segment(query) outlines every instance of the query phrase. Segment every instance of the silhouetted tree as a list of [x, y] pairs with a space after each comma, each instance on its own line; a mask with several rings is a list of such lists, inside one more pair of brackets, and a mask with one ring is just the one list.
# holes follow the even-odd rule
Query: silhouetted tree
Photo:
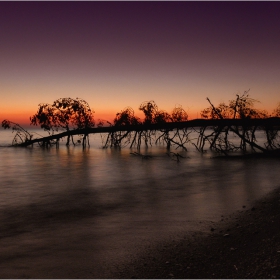
[[31, 117], [30, 118], [31, 124], [34, 125], [39, 125], [45, 130], [49, 132], [52, 131], [53, 133], [55, 129], [57, 132], [59, 127], [59, 123], [57, 115], [55, 112], [55, 108], [50, 105], [51, 104], [42, 103], [40, 105], [39, 103], [39, 108], [36, 114]]
[[229, 103], [229, 107], [233, 115], [232, 117], [233, 119], [258, 118], [264, 118], [268, 115], [266, 111], [259, 110], [254, 108], [254, 104], [259, 101], [256, 100], [249, 97], [248, 91], [247, 91], [241, 96], [237, 95], [237, 96], [236, 100], [231, 100]]
[[[154, 101], [147, 101], [145, 102], [144, 102], [140, 105], [139, 110], [143, 112], [145, 116], [143, 123], [144, 125], [155, 124], [163, 124], [171, 120], [170, 115], [166, 112], [162, 110], [159, 110], [158, 107]], [[152, 137], [156, 135], [156, 131], [147, 130], [140, 132], [140, 138], [138, 138], [138, 147], [140, 146], [141, 142], [141, 137], [142, 139], [143, 137], [146, 146], [151, 145]], [[160, 137], [161, 139], [161, 136], [156, 140], [156, 143]]]
[[158, 110], [160, 111], [157, 111], [154, 117], [154, 123], [157, 124], [161, 124], [171, 121], [171, 117], [168, 113], [163, 110]]
[[158, 124], [167, 122], [171, 120], [171, 119], [170, 115], [166, 112], [162, 110], [159, 110], [158, 107], [154, 101], [147, 101], [149, 102], [144, 102], [140, 105], [139, 110], [141, 110], [144, 114], [145, 115], [144, 124]]
[[188, 115], [184, 109], [183, 109], [181, 105], [178, 105], [172, 110], [171, 114], [171, 118], [170, 116], [172, 122], [180, 122], [187, 121], [188, 119]]
[[[204, 146], [206, 140], [210, 143], [210, 148], [213, 148], [224, 153], [227, 153], [227, 151], [232, 151], [239, 148], [245, 153], [247, 144], [249, 144], [252, 149], [257, 148], [263, 151], [263, 148], [256, 144], [256, 140], [255, 133], [257, 126], [248, 126], [245, 123], [238, 127], [226, 126], [228, 125], [214, 127], [214, 131], [209, 135], [205, 136], [205, 127], [201, 128], [200, 132], [199, 141], [200, 145]], [[237, 95], [235, 100], [230, 100], [228, 106], [224, 103], [220, 103], [217, 107], [212, 104], [209, 98], [207, 98], [210, 105], [207, 109], [202, 110], [201, 115], [203, 118], [210, 119], [243, 119], [264, 118], [268, 115], [266, 111], [258, 110], [254, 108], [254, 103], [257, 101], [249, 97], [248, 91], [245, 91], [243, 95]], [[230, 131], [235, 133], [240, 139], [240, 143], [239, 147], [238, 147], [229, 141], [228, 135]]]
[[249, 97], [248, 90], [242, 95], [236, 95], [236, 99], [230, 100], [228, 106], [224, 103], [220, 103], [218, 106], [214, 106], [208, 97], [207, 100], [210, 104], [210, 106], [202, 111], [201, 114], [202, 118], [211, 119], [238, 119], [259, 118], [263, 118], [268, 116], [267, 112], [259, 110], [254, 108], [254, 104], [258, 101]]
[[[60, 138], [67, 137], [67, 146], [71, 139], [75, 135], [83, 135], [83, 147], [85, 147], [89, 133], [102, 133], [107, 132], [107, 139], [104, 147], [121, 147], [128, 144], [139, 149], [143, 140], [146, 146], [161, 142], [166, 143], [167, 149], [171, 147], [187, 149], [185, 143], [192, 143], [200, 151], [204, 151], [205, 144], [209, 142], [210, 148], [223, 153], [227, 155], [229, 151], [241, 150], [245, 153], [248, 146], [253, 150], [266, 152], [270, 149], [279, 149], [279, 132], [280, 102], [269, 119], [267, 111], [255, 109], [254, 105], [257, 101], [249, 97], [248, 90], [242, 95], [236, 95], [236, 99], [230, 100], [228, 104], [221, 103], [216, 106], [207, 98], [210, 106], [201, 111], [201, 115], [205, 120], [194, 120], [188, 121], [188, 116], [182, 106], [176, 106], [170, 114], [163, 110], [159, 110], [155, 102], [151, 101], [142, 103], [139, 108], [145, 116], [143, 121], [136, 117], [132, 108], [128, 107], [116, 114], [112, 123], [99, 119], [96, 129], [92, 111], [88, 103], [82, 99], [62, 98], [55, 100], [53, 104], [41, 103], [36, 114], [30, 117], [31, 124], [39, 126], [49, 132], [49, 136], [34, 139], [33, 135], [24, 129], [18, 124], [5, 120], [1, 124], [5, 129], [12, 128], [16, 133], [13, 141], [13, 145], [27, 146], [36, 143], [45, 147], [53, 143], [58, 144]], [[256, 135], [257, 129], [265, 132], [267, 140], [262, 146], [257, 144]], [[188, 136], [199, 127], [197, 142], [195, 143]], [[169, 155], [176, 156], [177, 162], [181, 156], [177, 153], [169, 152]], [[233, 133], [238, 142], [229, 137], [229, 133]], [[105, 122], [109, 123], [109, 127], [104, 127]], [[59, 130], [63, 131], [54, 135], [54, 132]]]
[[213, 106], [209, 98], [207, 98], [207, 101], [212, 105], [206, 108], [201, 111], [201, 117], [207, 119], [216, 119], [231, 118], [231, 114], [232, 114], [230, 107], [224, 103], [221, 103], [216, 107]]
[[33, 135], [26, 130], [21, 126], [18, 124], [5, 119], [5, 120], [2, 121], [2, 126], [4, 129], [8, 129], [12, 128], [12, 131], [16, 133], [13, 139], [12, 144], [13, 145], [18, 145], [24, 143], [26, 143], [32, 139]]
[[139, 110], [143, 112], [145, 116], [144, 123], [145, 124], [150, 124], [154, 123], [155, 116], [157, 111], [158, 111], [158, 108], [155, 102], [153, 101], [147, 101], [149, 102], [145, 102], [140, 105]]
[[[180, 129], [177, 128], [173, 135], [173, 138], [169, 138], [167, 142], [167, 148], [169, 148], [172, 142], [175, 146], [183, 148], [185, 150], [187, 150], [185, 146], [185, 144], [190, 142], [189, 135], [191, 132], [192, 131], [188, 131], [188, 128], [184, 128]], [[184, 122], [188, 121], [188, 115], [181, 105], [178, 105], [172, 110], [171, 115], [171, 121], [174, 122]]]
[[[115, 118], [113, 121], [113, 126], [119, 127], [117, 126], [119, 126], [140, 125], [141, 123], [140, 119], [134, 115], [134, 110], [130, 107], [128, 107], [121, 111], [121, 112], [117, 113]], [[104, 147], [112, 146], [116, 147], [120, 147], [122, 143], [122, 140], [126, 140], [124, 145], [130, 143], [132, 132], [132, 131], [127, 130], [129, 131], [124, 132], [122, 131], [118, 131], [109, 133], [106, 141]], [[137, 132], [134, 133], [137, 134]]]
[[[93, 115], [94, 112], [91, 109], [89, 105], [85, 100], [78, 98], [74, 99], [70, 98], [62, 98], [55, 100], [52, 105], [44, 103], [40, 104], [37, 113], [30, 118], [31, 124], [34, 125], [39, 125], [45, 130], [53, 134], [54, 132], [60, 129], [68, 131], [71, 129], [85, 129], [93, 127], [95, 126]], [[85, 145], [86, 137], [87, 139], [88, 135], [85, 131], [83, 139], [83, 145]], [[66, 145], [69, 145], [70, 135], [68, 135]]]
[[[185, 144], [189, 141], [188, 137], [189, 133], [187, 129], [188, 128], [184, 128], [178, 129], [172, 129], [172, 133], [170, 129], [164, 129], [160, 131], [164, 132], [156, 139], [156, 143], [157, 143], [163, 140], [166, 143], [168, 151], [171, 147], [173, 144], [176, 148], [180, 147], [187, 151]], [[172, 111], [171, 114], [165, 114], [164, 110], [163, 113], [161, 118], [163, 120], [156, 123], [175, 122], [183, 122], [188, 120], [188, 116], [186, 112], [182, 107], [181, 105], [177, 105]]]
[[137, 125], [141, 124], [141, 122], [139, 118], [134, 115], [134, 111], [131, 107], [127, 107], [119, 113], [117, 113], [115, 118], [114, 121], [113, 120], [115, 126], [130, 125]]

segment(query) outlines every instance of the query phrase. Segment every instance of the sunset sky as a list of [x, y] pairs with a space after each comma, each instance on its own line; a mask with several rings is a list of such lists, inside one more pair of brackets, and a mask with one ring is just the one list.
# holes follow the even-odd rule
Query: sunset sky
[[18, 122], [29, 122], [29, 116], [36, 113], [39, 103], [50, 103], [61, 97], [84, 98], [95, 112], [95, 118], [112, 119], [117, 112], [129, 106], [135, 110], [135, 114], [140, 116], [138, 108], [143, 101], [155, 100], [159, 108], [169, 112], [180, 103], [192, 118], [200, 117], [200, 111], [208, 105], [206, 97], [210, 98], [214, 104], [234, 99], [236, 95], [250, 89], [250, 96], [262, 102], [256, 107], [270, 110], [275, 108], [280, 99], [280, 2], [84, 2], [0, 2], [0, 88], [1, 92], [0, 113], [0, 122], [5, 118]]

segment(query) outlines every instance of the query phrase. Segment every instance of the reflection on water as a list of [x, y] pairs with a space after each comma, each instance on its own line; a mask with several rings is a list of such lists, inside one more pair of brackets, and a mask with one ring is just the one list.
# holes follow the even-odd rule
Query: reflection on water
[[[56, 226], [66, 224], [77, 223], [87, 225], [88, 230], [94, 233], [95, 239], [100, 241], [103, 249], [109, 246], [114, 246], [119, 250], [123, 243], [129, 242], [129, 238], [140, 238], [142, 242], [148, 232], [150, 238], [158, 238], [163, 231], [173, 232], [178, 229], [187, 230], [193, 221], [208, 220], [219, 220], [221, 215], [228, 214], [242, 208], [278, 186], [280, 177], [279, 166], [279, 161], [275, 159], [241, 160], [212, 159], [209, 154], [202, 155], [194, 151], [184, 153], [186, 157], [178, 163], [167, 156], [164, 148], [155, 146], [142, 153], [148, 152], [154, 156], [150, 159], [144, 159], [130, 154], [131, 150], [127, 148], [121, 150], [117, 149], [100, 149], [100, 143], [93, 143], [89, 149], [82, 150], [81, 146], [67, 148], [62, 144], [60, 148], [42, 149], [37, 147], [31, 148], [0, 148], [0, 213], [1, 229], [0, 236], [16, 234], [22, 231], [31, 231], [50, 223]], [[118, 246], [108, 240], [113, 234], [118, 240]]]
[[5, 211], [18, 209], [29, 214], [30, 206], [34, 207], [43, 214], [77, 210], [86, 212], [90, 210], [103, 215], [114, 215], [115, 212], [122, 213], [125, 220], [129, 215], [131, 219], [155, 219], [171, 221], [175, 219], [179, 221], [202, 219], [212, 219], [220, 214], [238, 209], [249, 201], [253, 201], [276, 186], [279, 182], [278, 161], [270, 159], [254, 160], [229, 160], [213, 159], [208, 156], [203, 156], [195, 152], [186, 153], [186, 158], [177, 163], [169, 158], [162, 147], [154, 147], [148, 150], [154, 158], [146, 159], [131, 155], [129, 149], [108, 149], [92, 148], [84, 150], [79, 147], [67, 147], [62, 146], [58, 149], [22, 148], [0, 148], [0, 155], [1, 159], [0, 168], [1, 185], [0, 190], [0, 210]]

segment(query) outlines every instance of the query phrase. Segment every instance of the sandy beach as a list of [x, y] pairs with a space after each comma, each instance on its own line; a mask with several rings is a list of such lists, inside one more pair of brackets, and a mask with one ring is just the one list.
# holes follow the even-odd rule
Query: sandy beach
[[[147, 279], [168, 278], [280, 278], [280, 190], [277, 189], [256, 203], [253, 207], [244, 205], [242, 210], [227, 216], [221, 216], [220, 221], [208, 223], [201, 225], [202, 230], [197, 231], [179, 232], [176, 236], [163, 239], [158, 242], [151, 242], [140, 249], [131, 243], [130, 253], [118, 251], [118, 255], [116, 259], [113, 248], [105, 257], [101, 243], [95, 239], [94, 231], [90, 232], [84, 221], [82, 228], [77, 221], [74, 228], [69, 228], [68, 224], [57, 226], [55, 219], [47, 227], [43, 224], [34, 229], [31, 224], [25, 226], [21, 224], [16, 228], [6, 229], [6, 235], [2, 234], [0, 241], [1, 250], [0, 255], [0, 278], [62, 278], [66, 279], [77, 278], [143, 278]], [[114, 237], [110, 247], [114, 248]], [[127, 243], [124, 236], [123, 244]]]
[[229, 278], [247, 278], [251, 279], [262, 278], [280, 278], [280, 190], [277, 189], [256, 203], [254, 207], [247, 209], [244, 204], [243, 210], [226, 217], [221, 217], [221, 221], [212, 225], [208, 232], [194, 232], [189, 235], [184, 236], [181, 240], [162, 244], [143, 255], [141, 260], [137, 260], [124, 267], [118, 276], [120, 278], [144, 278], [148, 279], [161, 278], [220, 278], [224, 279]]
[[[221, 217], [219, 222], [205, 222], [201, 221], [200, 230], [181, 232], [162, 241], [143, 244], [140, 249], [136, 245], [129, 248], [125, 247], [126, 237], [122, 241], [124, 245], [123, 251], [118, 251], [117, 259], [113, 249], [100, 259], [100, 255], [104, 254], [102, 244], [94, 238], [94, 232], [89, 232], [86, 222], [80, 224], [73, 219], [75, 226], [69, 230], [69, 225], [58, 225], [55, 221], [47, 226], [43, 224], [34, 229], [32, 224], [25, 226], [21, 224], [16, 228], [7, 229], [7, 233], [14, 231], [14, 235], [2, 235], [0, 239], [1, 252], [0, 273], [0, 278], [89, 278], [142, 278], [146, 279], [167, 278], [280, 278], [280, 189], [276, 189], [251, 206], [243, 205], [242, 209], [231, 215]], [[111, 247], [113, 248], [116, 241], [113, 237]]]

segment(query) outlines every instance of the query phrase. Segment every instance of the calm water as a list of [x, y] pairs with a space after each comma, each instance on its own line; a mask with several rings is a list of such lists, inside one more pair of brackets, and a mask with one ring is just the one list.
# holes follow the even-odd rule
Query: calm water
[[[131, 242], [147, 242], [175, 232], [179, 230], [193, 230], [199, 221], [218, 221], [222, 215], [241, 209], [244, 204], [248, 207], [257, 199], [279, 186], [280, 176], [279, 160], [272, 159], [240, 160], [213, 159], [209, 153], [202, 155], [191, 149], [188, 153], [179, 152], [186, 157], [178, 163], [166, 155], [166, 150], [158, 145], [141, 152], [153, 155], [152, 159], [144, 159], [130, 154], [131, 149], [101, 149], [100, 135], [91, 136], [91, 148], [83, 150], [80, 146], [66, 148], [63, 141], [59, 148], [42, 149], [38, 147], [22, 148], [0, 147], [0, 219], [2, 231], [1, 236], [14, 235], [44, 227], [51, 223], [54, 228], [66, 225], [71, 230], [71, 224], [87, 224], [87, 230], [95, 233], [95, 238], [101, 242], [104, 250], [110, 251], [110, 246], [118, 250]], [[7, 144], [11, 139], [11, 132], [0, 130], [1, 144]], [[112, 235], [117, 242], [113, 244], [110, 242]]]

